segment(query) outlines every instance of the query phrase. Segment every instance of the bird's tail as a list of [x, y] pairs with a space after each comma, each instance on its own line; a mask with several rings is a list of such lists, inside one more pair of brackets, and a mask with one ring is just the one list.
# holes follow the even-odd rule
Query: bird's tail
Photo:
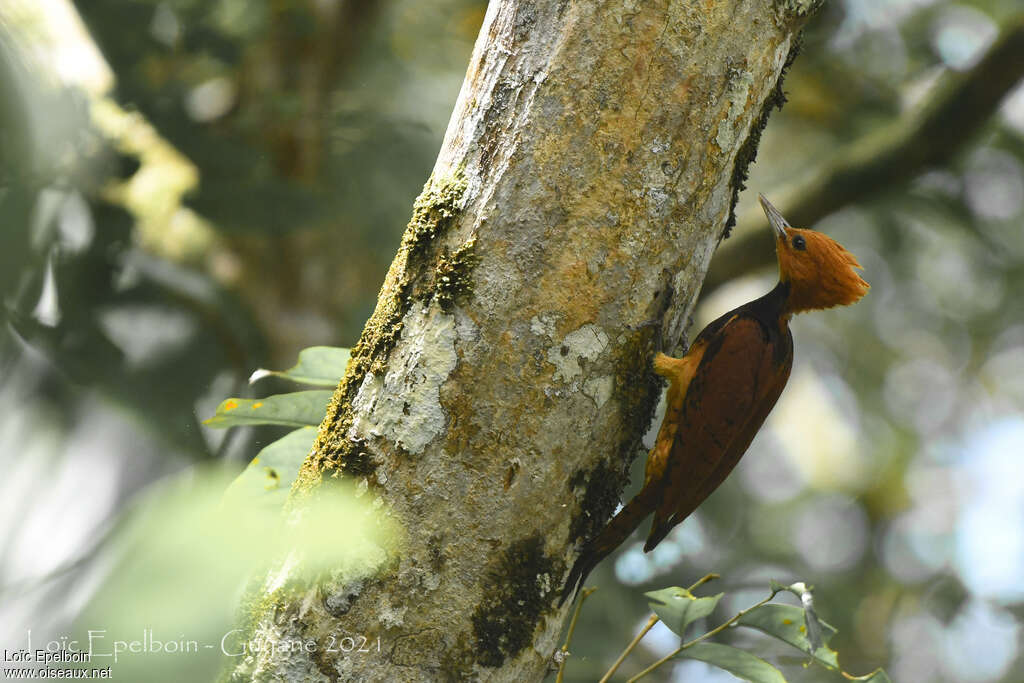
[[578, 588], [597, 564], [616, 548], [623, 543], [640, 524], [648, 514], [654, 510], [658, 492], [656, 487], [645, 487], [614, 516], [600, 533], [587, 544], [568, 575], [559, 603], [560, 607], [570, 596], [575, 595]]

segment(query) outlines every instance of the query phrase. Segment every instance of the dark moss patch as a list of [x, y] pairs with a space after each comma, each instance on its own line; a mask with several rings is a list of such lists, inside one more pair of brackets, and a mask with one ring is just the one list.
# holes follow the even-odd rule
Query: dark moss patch
[[376, 466], [372, 459], [370, 454], [364, 449], [362, 441], [352, 440], [349, 452], [343, 463], [344, 471], [347, 474], [354, 477], [370, 477], [375, 475], [376, 470]]
[[438, 260], [435, 270], [434, 292], [438, 303], [444, 311], [449, 312], [455, 303], [456, 298], [472, 292], [472, 283], [470, 274], [477, 261], [475, 253], [475, 238], [472, 238], [458, 247], [454, 252], [442, 254]]
[[786, 97], [782, 89], [783, 82], [787, 71], [797, 57], [802, 46], [802, 34], [798, 34], [794, 40], [772, 92], [766, 99], [758, 116], [751, 128], [750, 132], [738, 151], [734, 164], [730, 184], [732, 195], [729, 213], [722, 239], [729, 237], [736, 222], [735, 209], [740, 192], [746, 188], [750, 164], [755, 161], [762, 133], [767, 124], [773, 108], [781, 110], [786, 101]]
[[403, 318], [415, 299], [432, 297], [433, 271], [430, 257], [437, 239], [449, 228], [460, 210], [460, 204], [466, 189], [466, 179], [460, 169], [450, 177], [428, 179], [423, 191], [414, 204], [412, 216], [378, 298], [377, 306], [352, 351], [346, 371], [328, 406], [327, 416], [321, 425], [311, 456], [305, 461], [293, 488], [293, 492], [309, 491], [328, 470], [369, 477], [373, 469], [361, 447], [346, 436], [353, 422], [351, 404], [368, 373], [383, 372], [388, 355], [401, 335]]
[[574, 541], [586, 541], [597, 535], [603, 528], [618, 504], [620, 493], [626, 483], [621, 466], [615, 466], [607, 459], [603, 459], [592, 469], [580, 469], [574, 472], [569, 482], [571, 492], [583, 488], [583, 495], [578, 509], [570, 521], [570, 539]]
[[544, 541], [538, 534], [512, 543], [505, 551], [489, 560], [483, 585], [484, 594], [480, 605], [472, 617], [477, 663], [489, 667], [501, 667], [508, 657], [513, 657], [532, 644], [533, 636], [543, 613], [551, 607], [550, 597], [555, 577], [561, 576], [563, 569], [562, 562], [544, 554]]

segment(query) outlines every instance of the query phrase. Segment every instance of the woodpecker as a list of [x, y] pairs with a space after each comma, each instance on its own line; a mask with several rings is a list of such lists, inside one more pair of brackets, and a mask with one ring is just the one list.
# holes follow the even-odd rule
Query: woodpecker
[[793, 314], [855, 303], [870, 289], [857, 272], [861, 267], [856, 258], [836, 241], [817, 231], [792, 227], [763, 194], [758, 197], [774, 233], [780, 280], [770, 292], [715, 319], [699, 334], [682, 359], [659, 353], [654, 356], [653, 371], [669, 381], [666, 410], [656, 441], [647, 458], [643, 488], [609, 522], [601, 533], [587, 543], [568, 576], [559, 605], [563, 603], [598, 563], [625, 540], [651, 512], [655, 515], [643, 551], [650, 552], [718, 487], [738, 463], [784, 389], [792, 367], [793, 346], [789, 323]]

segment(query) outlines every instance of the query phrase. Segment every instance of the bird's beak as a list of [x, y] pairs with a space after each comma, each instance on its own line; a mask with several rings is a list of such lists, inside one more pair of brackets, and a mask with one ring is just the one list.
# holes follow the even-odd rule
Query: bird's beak
[[759, 200], [765, 214], [774, 231], [777, 238], [785, 240], [786, 236], [786, 228], [792, 227], [776, 208], [769, 202], [763, 194], [759, 194]]

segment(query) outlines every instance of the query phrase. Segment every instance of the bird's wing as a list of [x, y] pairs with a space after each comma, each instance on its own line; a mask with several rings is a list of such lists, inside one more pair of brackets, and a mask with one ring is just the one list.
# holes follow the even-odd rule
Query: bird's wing
[[670, 448], [663, 474], [664, 487], [645, 550], [653, 548], [672, 528], [695, 510], [724, 480], [740, 459], [777, 400], [788, 378], [792, 360], [791, 339], [787, 329], [776, 335], [769, 334], [758, 320], [744, 316], [735, 316], [709, 341], [682, 399], [677, 428], [672, 435], [671, 445], [660, 444], [662, 449]]

